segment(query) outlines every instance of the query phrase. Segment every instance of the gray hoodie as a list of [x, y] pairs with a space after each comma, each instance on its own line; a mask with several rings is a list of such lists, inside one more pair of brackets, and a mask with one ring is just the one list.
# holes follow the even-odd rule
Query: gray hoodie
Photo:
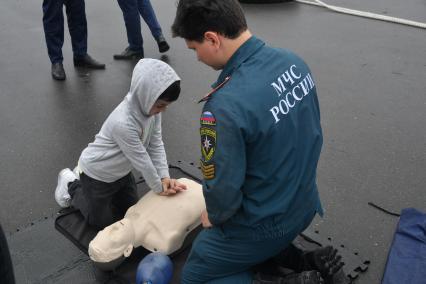
[[79, 168], [88, 176], [97, 180], [109, 183], [117, 180], [127, 175], [134, 168], [142, 174], [147, 184], [154, 192], [158, 193], [162, 191], [162, 186], [160, 178], [169, 177], [168, 165], [161, 133], [161, 113], [153, 116], [148, 116], [150, 110], [157, 99], [172, 83], [181, 79], [169, 65], [159, 60], [151, 59], [141, 59], [135, 67], [133, 72], [130, 89], [124, 100], [118, 105], [105, 121], [100, 131], [95, 137], [95, 141], [87, 146], [82, 153], [79, 160]]

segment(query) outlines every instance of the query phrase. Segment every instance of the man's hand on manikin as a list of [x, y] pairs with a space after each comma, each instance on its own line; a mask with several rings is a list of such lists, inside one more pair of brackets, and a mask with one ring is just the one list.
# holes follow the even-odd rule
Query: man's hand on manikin
[[213, 227], [213, 226], [209, 220], [208, 216], [208, 212], [205, 210], [204, 210], [201, 215], [201, 219], [202, 225], [204, 228], [209, 228]]
[[187, 189], [186, 185], [182, 184], [175, 179], [165, 178], [164, 178], [161, 180], [163, 188], [163, 192], [160, 193], [160, 195], [167, 196], [174, 195], [178, 193]]

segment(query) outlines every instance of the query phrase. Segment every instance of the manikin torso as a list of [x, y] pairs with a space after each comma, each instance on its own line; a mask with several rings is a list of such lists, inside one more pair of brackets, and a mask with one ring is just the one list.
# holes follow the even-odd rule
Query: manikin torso
[[110, 262], [123, 256], [128, 257], [134, 247], [142, 246], [151, 251], [158, 251], [168, 255], [181, 247], [186, 236], [190, 232], [200, 224], [200, 215], [205, 208], [205, 204], [201, 185], [191, 180], [183, 178], [177, 181], [187, 186], [187, 190], [172, 196], [160, 196], [150, 191], [133, 206], [128, 209], [123, 219], [107, 227], [103, 230], [99, 232], [89, 245], [89, 254], [92, 260], [98, 262]]

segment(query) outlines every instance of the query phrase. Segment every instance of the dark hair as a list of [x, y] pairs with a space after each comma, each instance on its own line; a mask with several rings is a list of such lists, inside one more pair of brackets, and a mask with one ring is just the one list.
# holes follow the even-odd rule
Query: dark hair
[[174, 82], [159, 96], [157, 100], [161, 100], [169, 102], [173, 102], [177, 100], [179, 96], [181, 90], [180, 86], [180, 82], [179, 80]]
[[188, 40], [194, 40], [202, 43], [204, 37], [204, 33], [208, 31], [214, 31], [230, 39], [234, 39], [247, 29], [247, 23], [242, 8], [237, 0], [179, 0], [177, 8], [176, 17], [172, 26], [173, 37], [181, 37]]

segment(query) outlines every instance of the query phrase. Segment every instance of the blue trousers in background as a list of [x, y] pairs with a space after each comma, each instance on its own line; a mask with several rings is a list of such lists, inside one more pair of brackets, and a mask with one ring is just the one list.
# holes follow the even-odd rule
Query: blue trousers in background
[[87, 53], [87, 24], [85, 12], [85, 4], [84, 0], [44, 0], [42, 5], [43, 13], [43, 24], [49, 57], [52, 63], [61, 63], [63, 60], [62, 48], [64, 40], [64, 26], [63, 5], [65, 5], [69, 30], [71, 36], [72, 48], [75, 57], [84, 57]]
[[299, 223], [298, 227], [290, 230], [280, 237], [255, 240], [231, 237], [220, 227], [213, 227], [209, 229], [205, 229], [198, 235], [193, 244], [192, 248], [182, 272], [181, 284], [199, 284], [203, 283], [216, 284], [251, 284], [253, 277], [252, 267], [269, 259], [277, 255], [289, 245], [296, 237], [300, 233], [308, 227], [316, 213], [312, 213], [307, 216]]
[[140, 14], [148, 26], [151, 32], [152, 36], [156, 39], [162, 35], [162, 31], [157, 19], [155, 13], [151, 4], [149, 0], [117, 0], [120, 7], [123, 13], [127, 34], [128, 41], [130, 49], [136, 51], [143, 51], [143, 40], [141, 31]]

